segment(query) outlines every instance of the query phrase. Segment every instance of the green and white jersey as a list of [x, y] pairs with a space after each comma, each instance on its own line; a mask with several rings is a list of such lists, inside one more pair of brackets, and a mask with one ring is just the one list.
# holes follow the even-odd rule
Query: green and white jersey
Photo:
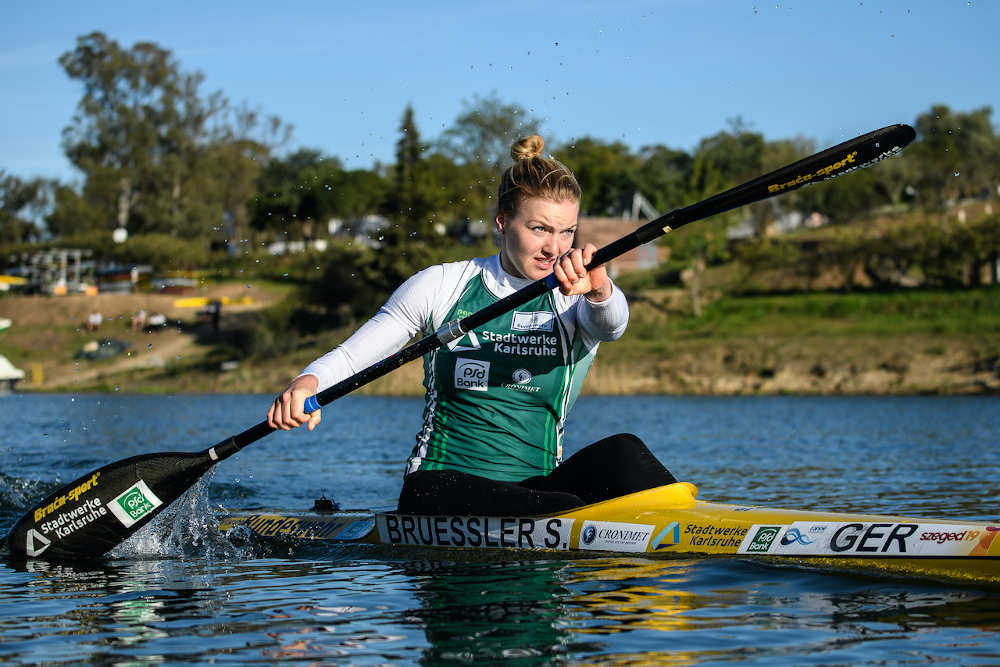
[[[555, 289], [491, 321], [424, 357], [426, 399], [422, 426], [407, 465], [407, 473], [419, 470], [455, 469], [498, 480], [513, 481], [550, 472], [561, 460], [564, 424], [601, 342], [613, 340], [623, 335], [628, 319], [628, 306], [620, 290], [613, 288], [611, 299], [595, 304], [580, 296], [567, 297]], [[379, 312], [342, 345], [309, 365], [302, 373], [318, 376], [321, 390], [401, 349], [414, 335], [430, 335], [446, 322], [464, 317], [532, 283], [503, 272], [498, 255], [430, 267], [408, 279], [392, 296]]]

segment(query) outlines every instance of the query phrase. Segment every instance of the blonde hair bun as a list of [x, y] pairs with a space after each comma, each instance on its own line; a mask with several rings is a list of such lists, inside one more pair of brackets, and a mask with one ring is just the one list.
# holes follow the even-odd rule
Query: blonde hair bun
[[518, 139], [511, 147], [511, 157], [516, 161], [528, 160], [534, 158], [542, 156], [542, 152], [545, 144], [544, 140], [539, 134], [534, 134], [527, 137]]

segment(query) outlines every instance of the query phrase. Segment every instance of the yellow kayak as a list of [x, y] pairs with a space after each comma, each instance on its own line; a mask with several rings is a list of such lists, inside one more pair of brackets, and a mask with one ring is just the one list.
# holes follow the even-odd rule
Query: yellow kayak
[[281, 512], [235, 513], [221, 520], [223, 531], [240, 530], [259, 536], [459, 549], [590, 551], [633, 554], [726, 556], [865, 573], [913, 576], [996, 584], [1000, 582], [1000, 523], [909, 518], [897, 516], [774, 509], [765, 507], [714, 503], [697, 500], [697, 487], [683, 481], [548, 516], [520, 517], [484, 516], [420, 516], [362, 510], [339, 510], [327, 513], [293, 513]]

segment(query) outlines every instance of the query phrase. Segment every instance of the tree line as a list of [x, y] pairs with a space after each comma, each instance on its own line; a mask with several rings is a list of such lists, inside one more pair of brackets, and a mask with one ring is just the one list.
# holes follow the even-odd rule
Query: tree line
[[[84, 36], [58, 60], [68, 76], [82, 86], [82, 96], [61, 142], [66, 155], [83, 177], [79, 185], [18, 177], [0, 170], [0, 247], [8, 249], [34, 243], [110, 237], [112, 230], [124, 229], [133, 237], [192, 242], [217, 249], [236, 244], [259, 248], [260, 241], [325, 237], [329, 219], [355, 220], [376, 213], [386, 222], [379, 242], [392, 246], [424, 243], [445, 233], [458, 237], [470, 223], [491, 220], [497, 180], [513, 138], [537, 131], [545, 136], [541, 120], [517, 104], [504, 101], [495, 93], [465, 101], [460, 115], [436, 137], [425, 139], [419, 131], [416, 110], [407, 105], [401, 115], [394, 163], [349, 170], [338, 158], [313, 147], [289, 148], [293, 128], [281, 119], [230, 101], [220, 91], [202, 92], [203, 74], [185, 72], [170, 51], [147, 41], [125, 48], [99, 31]], [[1000, 138], [993, 128], [990, 106], [964, 112], [937, 104], [913, 120], [919, 138], [901, 157], [819, 188], [806, 188], [749, 209], [755, 227], [761, 232], [781, 210], [823, 214], [836, 223], [851, 220], [884, 206], [905, 204], [936, 212], [963, 198], [995, 196], [1000, 178]], [[623, 143], [587, 136], [554, 143], [551, 153], [574, 170], [583, 186], [582, 213], [589, 216], [620, 216], [638, 191], [660, 212], [687, 205], [818, 150], [814, 140], [804, 137], [769, 140], [737, 117], [689, 151], [656, 144], [633, 150]], [[733, 214], [679, 241], [678, 253], [709, 256], [726, 241], [719, 227], [733, 222]]]

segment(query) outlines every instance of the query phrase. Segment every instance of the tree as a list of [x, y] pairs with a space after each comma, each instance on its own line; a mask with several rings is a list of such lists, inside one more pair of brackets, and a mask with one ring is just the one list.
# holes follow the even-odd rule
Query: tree
[[631, 204], [634, 192], [639, 188], [638, 172], [640, 163], [638, 158], [632, 154], [627, 146], [620, 142], [608, 142], [590, 137], [582, 137], [556, 151], [556, 157], [573, 170], [582, 187], [581, 210], [583, 214], [594, 216], [608, 215], [617, 216]]
[[49, 234], [56, 238], [110, 230], [108, 211], [101, 206], [100, 200], [96, 201], [80, 193], [74, 187], [63, 184], [59, 184], [54, 187], [52, 210], [45, 219], [45, 224]]
[[[104, 211], [104, 220], [86, 219], [107, 229], [118, 227], [134, 232], [155, 232], [187, 237], [207, 235], [220, 229], [225, 217], [234, 231], [247, 220], [244, 210], [260, 163], [265, 162], [273, 145], [291, 132], [278, 121], [245, 108], [233, 109], [218, 90], [204, 97], [199, 91], [204, 75], [184, 73], [169, 51], [149, 42], [139, 42], [127, 50], [98, 31], [79, 38], [75, 49], [62, 55], [59, 62], [70, 77], [83, 83], [84, 92], [72, 122], [63, 132], [63, 146], [70, 161], [82, 171], [86, 178], [78, 197], [89, 211]], [[52, 219], [55, 226], [67, 227], [67, 216], [58, 212]], [[82, 204], [63, 190], [61, 202], [74, 206]]]
[[[781, 140], [766, 142], [762, 150], [759, 170], [761, 174], [770, 172], [792, 163], [805, 156], [817, 152], [813, 141], [801, 137], [789, 140]], [[754, 227], [755, 234], [759, 237], [767, 236], [770, 223], [783, 212], [800, 210], [800, 190], [785, 195], [779, 199], [770, 199], [750, 205], [748, 211]], [[812, 211], [803, 211], [807, 214]]]
[[1000, 181], [1000, 141], [994, 132], [991, 120], [992, 108], [988, 106], [968, 112], [953, 112], [947, 105], [935, 105], [927, 112], [918, 116], [915, 123], [918, 138], [907, 151], [908, 157], [919, 162], [919, 180], [916, 186], [924, 206], [939, 207], [947, 202], [991, 191]]
[[692, 165], [692, 156], [684, 151], [672, 149], [662, 145], [642, 147], [639, 156], [641, 163], [637, 176], [637, 184], [640, 191], [658, 211], [665, 212], [680, 207], [685, 200], [685, 184]]
[[[765, 148], [763, 135], [750, 131], [742, 119], [738, 117], [729, 121], [730, 128], [702, 140], [694, 154], [686, 185], [687, 204], [702, 200], [761, 174]], [[681, 276], [690, 291], [693, 313], [696, 317], [701, 315], [701, 275], [707, 265], [728, 259], [729, 249], [726, 233], [728, 228], [740, 218], [741, 212], [728, 212], [665, 237], [663, 242], [671, 247], [671, 259], [687, 265]]]
[[430, 232], [433, 209], [431, 192], [433, 187], [425, 166], [423, 154], [427, 147], [420, 139], [412, 104], [405, 107], [399, 130], [400, 137], [396, 145], [396, 161], [392, 169], [391, 187], [384, 210], [394, 223], [386, 230], [384, 240], [389, 245], [400, 245], [412, 237], [426, 238]]
[[33, 241], [39, 238], [41, 230], [28, 216], [34, 217], [41, 213], [48, 202], [48, 185], [41, 179], [23, 180], [15, 176], [6, 174], [4, 170], [0, 170], [0, 244], [19, 244]]
[[471, 101], [463, 100], [463, 109], [451, 126], [442, 133], [437, 142], [438, 151], [460, 164], [480, 166], [485, 172], [496, 173], [509, 158], [510, 148], [515, 140], [539, 131], [542, 121], [516, 103], [504, 103], [495, 92], [485, 97], [475, 96]]

